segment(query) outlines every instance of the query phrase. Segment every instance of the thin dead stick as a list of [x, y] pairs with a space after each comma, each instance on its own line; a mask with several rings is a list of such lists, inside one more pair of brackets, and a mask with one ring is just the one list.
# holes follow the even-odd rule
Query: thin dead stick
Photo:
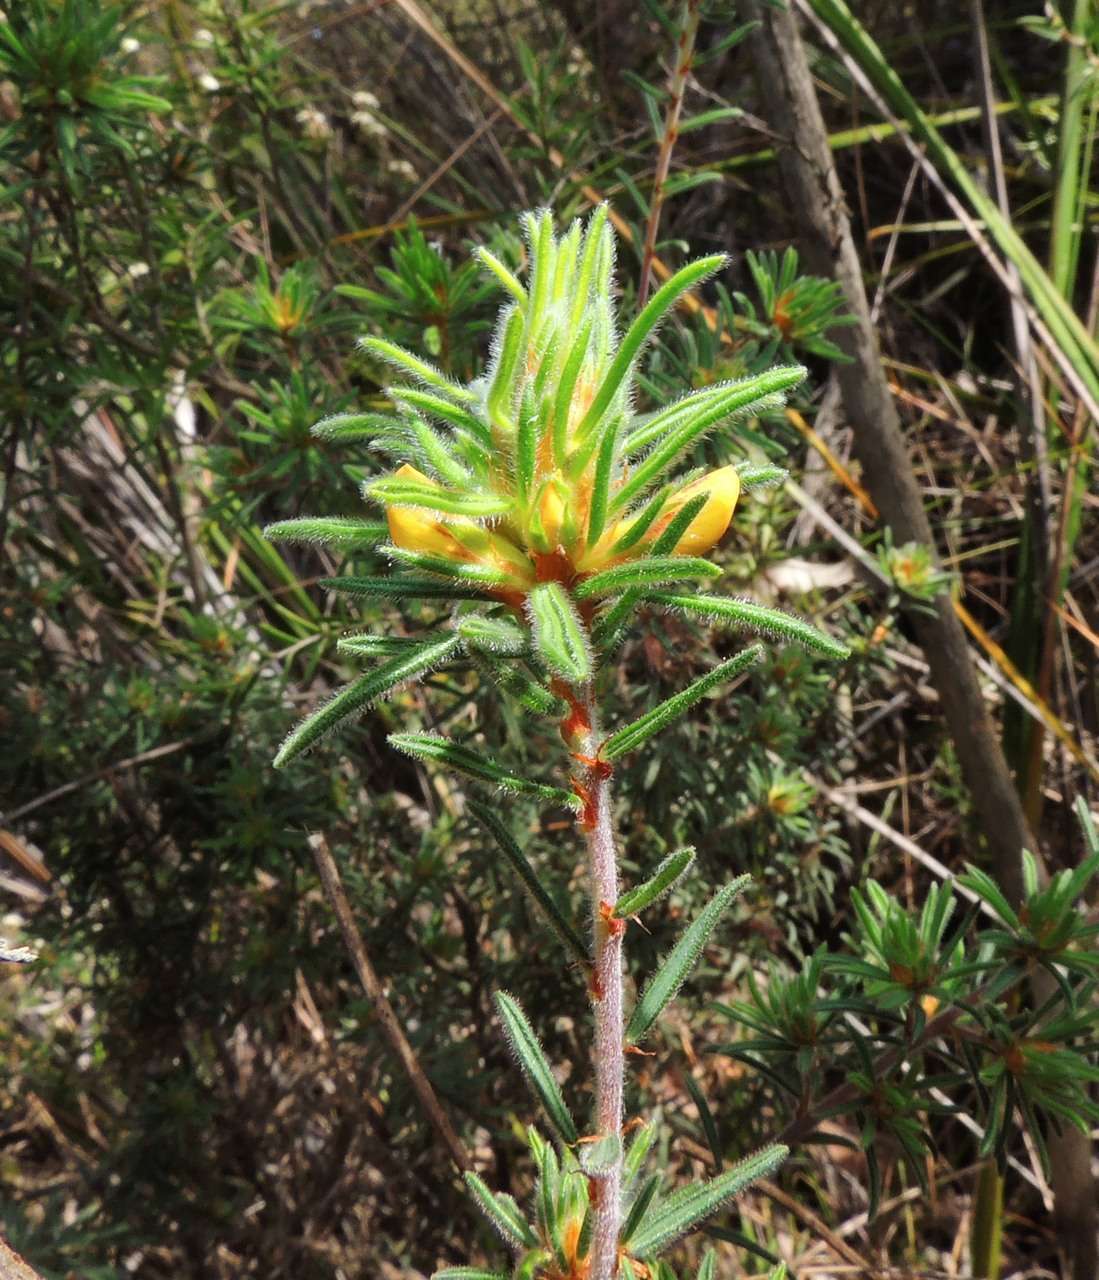
[[109, 765], [85, 775], [80, 778], [61, 785], [13, 810], [0, 814], [0, 820], [9, 824], [33, 811], [91, 783], [105, 778], [124, 769], [139, 766], [174, 753], [190, 745], [195, 740], [190, 737], [157, 747]]
[[668, 100], [663, 132], [655, 170], [652, 194], [646, 226], [637, 306], [643, 307], [648, 296], [667, 177], [670, 167], [672, 152], [679, 133], [679, 121], [688, 77], [692, 65], [694, 50], [701, 14], [701, 0], [685, 0], [682, 21], [678, 34], [674, 56], [674, 64], [669, 77]]
[[401, 223], [406, 219], [418, 202], [461, 158], [483, 135], [492, 129], [503, 114], [502, 109], [498, 107], [447, 156], [400, 207], [393, 216], [391, 222], [395, 224]]
[[315, 860], [325, 894], [336, 916], [347, 949], [351, 957], [363, 988], [372, 1003], [383, 1034], [405, 1071], [427, 1117], [448, 1150], [456, 1166], [463, 1172], [472, 1168], [472, 1161], [445, 1113], [431, 1084], [424, 1073], [374, 970], [352, 912], [335, 862], [326, 839], [321, 833], [309, 836], [309, 844]]
[[768, 1179], [758, 1179], [754, 1185], [773, 1201], [781, 1205], [800, 1221], [804, 1226], [826, 1244], [840, 1257], [849, 1264], [869, 1272], [871, 1268], [850, 1245], [829, 1228], [821, 1219], [798, 1201]]

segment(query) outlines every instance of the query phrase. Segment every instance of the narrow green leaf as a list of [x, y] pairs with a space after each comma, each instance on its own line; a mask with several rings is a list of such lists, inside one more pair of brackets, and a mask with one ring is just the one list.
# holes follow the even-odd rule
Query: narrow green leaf
[[461, 488], [470, 484], [471, 476], [464, 466], [451, 454], [450, 447], [424, 420], [419, 414], [412, 413], [406, 418], [423, 456], [441, 480], [450, 485]]
[[388, 537], [388, 527], [383, 523], [344, 517], [304, 517], [280, 521], [267, 525], [263, 531], [264, 537], [272, 541], [281, 541], [326, 544], [347, 548], [371, 547]]
[[476, 1267], [457, 1266], [459, 1267], [448, 1267], [437, 1271], [432, 1274], [431, 1280], [510, 1280], [509, 1273], [490, 1271]]
[[613, 760], [636, 749], [651, 737], [660, 732], [718, 685], [733, 679], [747, 671], [761, 660], [764, 652], [763, 646], [757, 644], [743, 651], [697, 679], [684, 690], [663, 702], [631, 723], [618, 730], [605, 740], [600, 750], [601, 756], [607, 760]]
[[315, 424], [309, 433], [314, 437], [325, 440], [345, 443], [371, 439], [379, 432], [391, 429], [393, 425], [392, 419], [385, 415], [373, 413], [358, 414], [354, 413], [343, 413], [331, 416]]
[[673, 490], [673, 486], [668, 485], [653, 495], [633, 520], [629, 528], [616, 542], [611, 549], [611, 554], [619, 554], [637, 543], [648, 531], [665, 506]]
[[444, 421], [488, 447], [492, 446], [491, 433], [488, 426], [466, 409], [432, 393], [413, 388], [392, 387], [387, 389], [387, 393], [398, 406], [419, 410]]
[[490, 251], [483, 246], [477, 246], [474, 250], [474, 255], [481, 263], [522, 306], [527, 300], [526, 292], [516, 276]]
[[472, 1172], [465, 1172], [464, 1179], [483, 1213], [508, 1243], [519, 1247], [532, 1248], [539, 1242], [512, 1197], [502, 1193], [493, 1193], [478, 1175]]
[[419, 381], [451, 399], [467, 403], [476, 401], [477, 397], [475, 393], [452, 382], [437, 368], [393, 343], [379, 337], [366, 337], [360, 341], [360, 346], [394, 366], [410, 374]]
[[[641, 588], [628, 588], [613, 607], [600, 617], [595, 627], [595, 638], [598, 645], [608, 644], [613, 648], [627, 619], [645, 595]], [[651, 550], [652, 556], [659, 556], [673, 551], [689, 525], [707, 502], [707, 495], [701, 494], [688, 501], [674, 516], [656, 540]], [[667, 485], [645, 509], [633, 528], [616, 544], [615, 551], [623, 549], [640, 538], [663, 508], [674, 487]]]
[[722, 268], [727, 260], [725, 255], [719, 254], [697, 260], [684, 266], [662, 285], [634, 321], [623, 338], [614, 359], [576, 433], [578, 439], [583, 440], [598, 423], [612, 403], [641, 347], [660, 321], [682, 295], [706, 278]]
[[522, 221], [527, 234], [532, 261], [531, 268], [530, 304], [528, 310], [532, 324], [538, 324], [543, 318], [548, 300], [548, 295], [555, 272], [555, 247], [553, 237], [553, 218], [548, 208], [522, 215]]
[[524, 320], [522, 311], [517, 306], [508, 311], [502, 325], [502, 336], [486, 399], [486, 406], [490, 422], [507, 433], [514, 429], [512, 396], [515, 388], [515, 374], [522, 353], [524, 332]]
[[636, 1045], [644, 1038], [662, 1011], [674, 997], [691, 971], [724, 912], [751, 881], [751, 876], [742, 875], [719, 890], [684, 933], [643, 991], [635, 1007], [626, 1031], [626, 1042]]
[[344, 655], [363, 658], [392, 657], [408, 653], [424, 644], [422, 639], [410, 637], [383, 636], [367, 634], [357, 634], [341, 637], [337, 642], [337, 652]]
[[785, 482], [789, 477], [789, 472], [784, 468], [772, 465], [763, 465], [745, 464], [737, 467], [742, 491], [747, 492], [761, 488], [777, 486]]
[[528, 595], [527, 604], [536, 651], [552, 670], [573, 684], [582, 684], [590, 678], [592, 670], [588, 644], [582, 624], [568, 595], [559, 583], [551, 582], [537, 585]]
[[577, 1149], [580, 1166], [585, 1174], [595, 1177], [605, 1177], [617, 1167], [622, 1158], [623, 1150], [620, 1135], [616, 1134], [600, 1135], [595, 1141], [581, 1143]]
[[621, 1232], [621, 1242], [626, 1245], [631, 1241], [643, 1224], [661, 1184], [661, 1174], [653, 1174], [645, 1181], [630, 1207]]
[[481, 614], [472, 614], [460, 619], [454, 628], [467, 644], [473, 647], [501, 657], [514, 657], [524, 653], [528, 645], [528, 635], [524, 630], [508, 619], [488, 616]]
[[654, 556], [620, 564], [586, 578], [573, 588], [576, 598], [585, 599], [616, 593], [625, 590], [679, 580], [702, 580], [720, 577], [722, 570], [711, 562], [698, 557], [680, 556]]
[[563, 465], [568, 451], [569, 435], [568, 428], [573, 394], [582, 367], [588, 352], [592, 323], [590, 317], [583, 325], [574, 342], [564, 366], [558, 385], [554, 408], [554, 456], [558, 465]]
[[275, 758], [274, 767], [281, 768], [314, 745], [347, 718], [363, 711], [380, 698], [391, 693], [401, 684], [422, 675], [449, 657], [461, 643], [458, 636], [450, 636], [445, 639], [427, 642], [360, 677], [336, 693], [330, 700], [300, 723], [285, 740]]
[[626, 1153], [623, 1170], [623, 1186], [628, 1188], [639, 1174], [642, 1166], [658, 1135], [656, 1123], [649, 1122], [638, 1129]]
[[672, 853], [662, 860], [653, 875], [640, 885], [622, 894], [615, 905], [613, 915], [617, 918], [626, 918], [637, 914], [669, 891], [682, 876], [694, 860], [695, 849], [691, 846], [687, 846]]
[[577, 1142], [578, 1134], [575, 1125], [565, 1103], [559, 1086], [537, 1038], [518, 1002], [507, 993], [497, 990], [494, 1000], [510, 1044], [528, 1081], [541, 1103], [549, 1119], [564, 1142], [571, 1145]]
[[410, 576], [368, 577], [347, 576], [320, 579], [320, 586], [355, 596], [370, 598], [392, 598], [403, 602], [415, 599], [468, 600], [484, 600], [490, 598], [483, 589], [453, 582], [447, 582], [436, 579], [416, 578]]
[[837, 660], [843, 660], [850, 656], [850, 649], [820, 630], [798, 617], [742, 599], [704, 595], [684, 595], [660, 592], [647, 594], [647, 599], [667, 607], [730, 624], [738, 628], [760, 632], [773, 638], [796, 643]]
[[587, 546], [594, 546], [603, 532], [606, 522], [611, 481], [617, 456], [617, 446], [622, 419], [617, 419], [606, 428], [600, 442], [591, 496], [587, 537]]
[[547, 889], [511, 834], [497, 815], [486, 806], [471, 800], [468, 808], [489, 831], [498, 843], [501, 851], [531, 898], [561, 942], [581, 964], [585, 972], [590, 968], [591, 960], [589, 949]]
[[696, 1280], [715, 1280], [716, 1272], [716, 1254], [712, 1249], [708, 1249], [701, 1262], [698, 1269]]
[[567, 713], [567, 706], [554, 692], [534, 678], [523, 665], [482, 651], [474, 655], [475, 660], [493, 682], [522, 705], [525, 709], [536, 715], [560, 719]]
[[386, 545], [379, 549], [392, 560], [406, 567], [487, 590], [503, 586], [510, 581], [506, 573], [492, 565], [473, 562], [452, 560], [447, 557], [428, 554], [392, 545]]
[[528, 386], [524, 390], [520, 406], [519, 421], [516, 442], [516, 456], [515, 469], [517, 492], [521, 503], [527, 503], [533, 482], [536, 468], [538, 440], [540, 423], [538, 409], [532, 389]]
[[513, 793], [535, 796], [552, 803], [575, 809], [578, 805], [577, 798], [569, 791], [518, 776], [502, 768], [493, 761], [470, 749], [437, 735], [425, 733], [397, 733], [389, 735], [388, 742], [397, 749], [417, 758], [443, 765], [480, 781]]
[[611, 239], [608, 224], [608, 205], [604, 202], [596, 207], [590, 218], [585, 232], [579, 269], [575, 286], [569, 326], [571, 332], [577, 330], [591, 294], [596, 261], [601, 255], [601, 250]]
[[678, 1190], [664, 1200], [634, 1238], [631, 1251], [637, 1257], [647, 1259], [662, 1251], [745, 1189], [754, 1181], [775, 1171], [787, 1156], [789, 1148], [776, 1144], [753, 1154], [725, 1173], [707, 1182], [693, 1184]]
[[656, 445], [635, 468], [616, 496], [611, 509], [618, 510], [630, 503], [707, 430], [726, 418], [759, 410], [765, 406], [782, 404], [782, 394], [805, 378], [806, 370], [800, 366], [778, 366], [772, 369], [729, 385], [702, 403], [698, 411], [687, 416]]
[[685, 1077], [685, 1083], [698, 1111], [701, 1124], [717, 1170], [721, 1171], [724, 1161], [724, 1157], [715, 1120], [701, 1087], [692, 1075], [688, 1073]]
[[487, 518], [501, 515], [509, 511], [513, 505], [512, 500], [502, 495], [483, 493], [458, 492], [408, 479], [387, 476], [364, 485], [364, 492], [370, 497], [387, 505], [415, 507], [446, 514], [473, 519]]
[[692, 522], [708, 502], [709, 494], [701, 493], [688, 500], [669, 522], [654, 543], [652, 550], [654, 557], [673, 553]]
[[623, 451], [626, 456], [633, 457], [644, 451], [647, 447], [687, 421], [692, 419], [701, 411], [712, 404], [729, 390], [729, 384], [719, 384], [693, 391], [637, 421], [624, 441]]

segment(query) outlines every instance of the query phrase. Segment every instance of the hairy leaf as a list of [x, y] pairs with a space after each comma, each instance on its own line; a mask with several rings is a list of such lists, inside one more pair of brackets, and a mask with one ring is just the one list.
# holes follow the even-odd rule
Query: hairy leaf
[[486, 400], [486, 405], [490, 421], [499, 428], [509, 432], [514, 427], [512, 397], [515, 386], [515, 374], [523, 350], [524, 320], [522, 312], [517, 307], [509, 310], [502, 324], [502, 336]]
[[413, 388], [394, 387], [388, 389], [388, 394], [399, 407], [411, 407], [441, 419], [486, 447], [492, 447], [491, 433], [488, 426], [466, 409], [432, 393]]
[[329, 589], [356, 596], [371, 598], [390, 598], [402, 601], [417, 599], [470, 600], [485, 600], [491, 598], [484, 589], [454, 582], [408, 576], [376, 577], [347, 577], [321, 578], [320, 585]]
[[762, 488], [773, 487], [784, 483], [789, 476], [789, 472], [784, 468], [772, 465], [764, 465], [746, 464], [737, 467], [742, 490], [746, 492]]
[[693, 595], [660, 592], [647, 594], [647, 598], [666, 607], [680, 609], [688, 613], [727, 623], [738, 628], [754, 630], [790, 642], [794, 642], [838, 660], [846, 659], [851, 653], [848, 648], [801, 618], [747, 600], [705, 595]]
[[388, 476], [368, 483], [363, 490], [368, 496], [389, 506], [407, 506], [470, 519], [478, 519], [498, 516], [510, 510], [513, 504], [511, 499], [499, 494], [454, 491], [408, 479]]
[[574, 684], [585, 683], [591, 676], [591, 660], [583, 626], [566, 592], [559, 583], [551, 582], [536, 585], [528, 596], [527, 605], [531, 620], [535, 647], [539, 655], [554, 672]]
[[455, 628], [458, 633], [469, 646], [503, 657], [518, 656], [526, 651], [528, 640], [527, 633], [513, 622], [504, 618], [491, 617], [480, 614], [472, 614], [459, 620]]
[[459, 1267], [448, 1267], [433, 1273], [431, 1280], [510, 1280], [509, 1273], [490, 1271], [476, 1267], [457, 1266]]
[[549, 689], [530, 675], [524, 665], [482, 652], [475, 659], [493, 681], [527, 710], [536, 715], [560, 719], [567, 711], [566, 704]]
[[662, 438], [637, 466], [616, 496], [612, 507], [617, 511], [636, 498], [702, 434], [724, 419], [781, 403], [782, 393], [802, 380], [807, 372], [802, 366], [779, 366], [721, 389], [721, 394], [704, 401], [696, 413], [689, 416]]
[[472, 1172], [465, 1172], [464, 1179], [483, 1213], [507, 1242], [519, 1247], [534, 1247], [538, 1241], [512, 1197], [503, 1193], [493, 1193], [478, 1175]]
[[623, 338], [614, 359], [575, 434], [582, 440], [596, 426], [613, 401], [643, 344], [661, 320], [681, 296], [703, 280], [722, 268], [728, 259], [722, 253], [697, 260], [684, 266], [662, 285], [634, 321]]
[[510, 581], [506, 573], [492, 565], [474, 562], [453, 560], [445, 556], [434, 555], [392, 545], [385, 545], [380, 549], [386, 556], [411, 570], [416, 570], [487, 590], [504, 585]]
[[337, 652], [348, 656], [368, 658], [385, 657], [392, 657], [405, 654], [423, 645], [424, 641], [415, 637], [383, 636], [368, 634], [342, 636], [337, 642]]
[[512, 774], [491, 760], [470, 749], [437, 735], [426, 733], [395, 733], [388, 736], [389, 743], [397, 749], [417, 758], [444, 765], [475, 779], [513, 793], [530, 795], [571, 808], [577, 808], [578, 800], [571, 792]]
[[630, 1207], [621, 1232], [621, 1242], [626, 1245], [631, 1241], [643, 1224], [658, 1191], [662, 1180], [660, 1174], [653, 1174], [645, 1181]]
[[344, 517], [304, 517], [274, 522], [263, 529], [264, 538], [274, 541], [326, 544], [346, 548], [370, 547], [382, 541], [388, 536], [388, 529], [384, 523]]
[[558, 938], [582, 965], [585, 971], [590, 968], [591, 960], [589, 949], [573, 925], [565, 916], [561, 908], [546, 888], [514, 838], [494, 811], [475, 801], [470, 801], [469, 809], [490, 831], [510, 865]]
[[620, 919], [635, 915], [668, 892], [686, 871], [693, 861], [695, 852], [693, 847], [687, 846], [668, 855], [659, 865], [653, 875], [640, 885], [622, 894], [615, 905], [613, 915]]
[[392, 430], [393, 420], [385, 415], [373, 413], [358, 414], [354, 413], [343, 413], [331, 416], [315, 424], [311, 429], [310, 434], [319, 439], [342, 443], [354, 442], [371, 439], [380, 431]]
[[762, 645], [753, 645], [697, 679], [689, 686], [609, 736], [601, 746], [600, 753], [605, 760], [613, 760], [636, 749], [651, 737], [660, 732], [718, 685], [739, 676], [761, 660], [764, 651]]
[[662, 1011], [674, 997], [691, 971], [724, 912], [750, 882], [751, 876], [743, 875], [721, 888], [687, 929], [644, 989], [635, 1007], [626, 1031], [626, 1042], [636, 1045], [644, 1038]]
[[549, 1119], [564, 1142], [571, 1145], [577, 1141], [578, 1135], [574, 1122], [566, 1106], [559, 1086], [537, 1038], [518, 1002], [507, 993], [497, 990], [494, 1000], [510, 1044], [528, 1081], [541, 1103]]
[[496, 256], [483, 246], [477, 246], [474, 250], [474, 254], [482, 264], [521, 305], [526, 303], [527, 297], [526, 292], [517, 278]]
[[476, 400], [476, 393], [452, 382], [434, 366], [393, 343], [379, 337], [366, 337], [359, 342], [362, 348], [374, 354], [445, 396], [460, 402], [471, 402]]
[[585, 599], [610, 594], [629, 589], [679, 580], [712, 579], [721, 575], [721, 569], [710, 561], [697, 557], [668, 555], [630, 561], [596, 573], [576, 585], [573, 591], [577, 598]]
[[631, 1251], [638, 1258], [647, 1259], [662, 1251], [745, 1189], [756, 1179], [767, 1176], [779, 1167], [788, 1154], [788, 1148], [775, 1144], [750, 1156], [725, 1173], [707, 1182], [693, 1184], [679, 1189], [662, 1202], [634, 1238]]
[[425, 642], [408, 653], [396, 657], [341, 689], [327, 702], [295, 727], [282, 745], [274, 760], [274, 767], [281, 768], [314, 745], [343, 721], [360, 712], [407, 681], [422, 675], [449, 657], [460, 645], [460, 637], [450, 636], [445, 639]]
[[581, 1143], [578, 1148], [578, 1157], [581, 1169], [589, 1176], [604, 1177], [614, 1169], [622, 1158], [622, 1145], [621, 1138], [617, 1133], [598, 1136], [594, 1141]]

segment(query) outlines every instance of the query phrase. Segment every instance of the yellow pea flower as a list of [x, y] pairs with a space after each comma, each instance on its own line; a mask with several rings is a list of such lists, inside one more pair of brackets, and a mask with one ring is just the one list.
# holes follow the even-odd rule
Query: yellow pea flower
[[[487, 530], [473, 521], [463, 518], [455, 518], [445, 521], [416, 508], [388, 505], [386, 513], [391, 539], [394, 545], [403, 549], [444, 558], [458, 563], [483, 564], [507, 574], [520, 587], [528, 587], [533, 581], [533, 572], [528, 557], [506, 537]], [[437, 483], [406, 462], [396, 472], [395, 477], [438, 488]]]
[[[388, 506], [386, 513], [391, 539], [394, 545], [403, 549], [438, 556], [457, 561], [468, 561], [471, 557], [448, 530], [444, 522], [418, 509], [408, 507]], [[407, 463], [397, 469], [396, 477], [435, 487], [435, 482]]]
[[701, 494], [707, 494], [707, 501], [676, 544], [673, 554], [698, 556], [706, 553], [723, 537], [729, 526], [740, 491], [739, 475], [735, 467], [727, 466], [710, 472], [684, 487], [672, 500], [657, 524], [662, 530], [687, 502]]

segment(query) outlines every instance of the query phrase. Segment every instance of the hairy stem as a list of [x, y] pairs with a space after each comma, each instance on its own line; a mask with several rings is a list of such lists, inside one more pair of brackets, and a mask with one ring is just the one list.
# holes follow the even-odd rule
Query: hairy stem
[[[597, 721], [594, 699], [589, 689], [583, 702], [589, 727], [584, 776], [581, 783], [585, 796], [584, 827], [588, 849], [592, 903], [594, 968], [591, 985], [595, 1020], [594, 1055], [597, 1133], [602, 1136], [622, 1133], [625, 1058], [624, 1043], [622, 950], [624, 922], [613, 920], [610, 913], [619, 895], [609, 767], [595, 760]], [[622, 1159], [620, 1155], [611, 1170], [590, 1183], [594, 1213], [589, 1280], [613, 1280], [618, 1271], [618, 1239], [620, 1234]]]

